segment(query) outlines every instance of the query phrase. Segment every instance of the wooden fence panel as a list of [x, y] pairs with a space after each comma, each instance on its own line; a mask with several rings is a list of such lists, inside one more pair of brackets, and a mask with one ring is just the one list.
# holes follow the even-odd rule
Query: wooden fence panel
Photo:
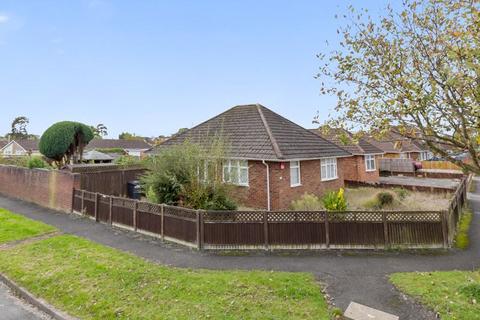
[[164, 206], [164, 236], [188, 242], [195, 243], [197, 238], [196, 211], [191, 209], [169, 206]]
[[281, 223], [269, 223], [268, 226], [269, 244], [276, 245], [311, 245], [326, 244], [326, 239], [325, 222], [287, 222]]
[[421, 161], [423, 170], [424, 169], [432, 169], [451, 170], [462, 170], [460, 167], [451, 162], [447, 161]]
[[98, 217], [99, 221], [104, 222], [108, 222], [109, 220], [109, 213], [110, 201], [110, 197], [103, 195], [102, 194], [99, 198]]
[[145, 202], [138, 202], [137, 215], [138, 215], [137, 222], [137, 229], [142, 230], [159, 235], [161, 235], [162, 231], [162, 227], [161, 225], [162, 221], [161, 216], [161, 205], [154, 204]]
[[392, 246], [424, 245], [443, 244], [442, 223], [440, 222], [389, 222], [388, 225], [389, 241]]
[[120, 224], [127, 226], [132, 227], [134, 226], [133, 221], [133, 216], [134, 200], [119, 198], [114, 197], [112, 205], [113, 205], [112, 216], [112, 222]]
[[344, 246], [348, 245], [355, 246], [375, 246], [377, 245], [384, 246], [385, 242], [383, 225], [382, 223], [368, 222], [329, 222], [329, 235], [330, 245], [340, 245]]
[[204, 223], [204, 244], [236, 246], [257, 245], [264, 245], [264, 229], [263, 223], [247, 222], [248, 223], [210, 222]]

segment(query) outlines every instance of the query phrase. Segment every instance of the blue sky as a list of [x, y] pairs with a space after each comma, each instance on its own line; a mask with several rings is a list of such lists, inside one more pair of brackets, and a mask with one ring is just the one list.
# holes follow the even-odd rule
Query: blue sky
[[381, 13], [387, 0], [313, 1], [123, 1], [94, 0], [73, 1], [0, 0], [0, 135], [8, 132], [12, 119], [19, 114], [30, 118], [29, 132], [40, 134], [52, 123], [63, 120], [73, 120], [91, 124], [103, 123], [109, 128], [109, 137], [115, 137], [124, 130], [147, 136], [167, 135], [176, 132], [179, 127], [190, 127], [211, 117], [234, 105], [250, 103], [261, 103], [300, 125], [311, 127], [311, 122], [318, 109], [325, 119], [336, 99], [319, 96], [319, 81], [313, 78], [319, 63], [315, 55], [325, 49], [325, 41], [329, 41], [331, 49], [339, 40], [336, 31], [339, 23], [333, 15], [344, 12], [349, 4], [370, 9], [373, 14]]

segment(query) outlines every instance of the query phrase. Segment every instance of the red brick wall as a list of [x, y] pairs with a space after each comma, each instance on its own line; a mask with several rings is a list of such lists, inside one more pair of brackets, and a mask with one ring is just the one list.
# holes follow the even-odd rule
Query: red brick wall
[[80, 187], [80, 180], [78, 175], [67, 172], [53, 170], [31, 169], [12, 166], [6, 166], [0, 165], [0, 194], [35, 203], [42, 206], [63, 211], [70, 211], [72, 207], [72, 203], [73, 189]]
[[365, 157], [361, 155], [357, 155], [351, 157], [343, 158], [343, 165], [344, 179], [349, 181], [364, 182], [379, 182], [379, 172], [378, 167], [379, 163], [378, 160], [381, 156], [375, 156], [376, 164], [376, 170], [367, 172], [366, 170]]
[[268, 201], [267, 202], [266, 166], [260, 161], [248, 161], [249, 169], [249, 186], [232, 186], [233, 190], [232, 195], [237, 201], [242, 206], [254, 209], [267, 209]]
[[[323, 195], [328, 190], [336, 190], [344, 186], [343, 167], [344, 158], [339, 158], [337, 166], [338, 170], [338, 179], [327, 181], [320, 181], [320, 160], [315, 160], [301, 161], [300, 165], [301, 179], [302, 186], [290, 187], [290, 173], [289, 162], [283, 162], [283, 169], [282, 163], [276, 162], [267, 162], [270, 169], [270, 184], [271, 210], [281, 210], [288, 209], [292, 201], [300, 198], [303, 194], [308, 193], [315, 194], [319, 196]], [[242, 206], [259, 209], [267, 209], [266, 178], [266, 166], [260, 161], [249, 161], [249, 187], [237, 186], [233, 187], [233, 196]]]

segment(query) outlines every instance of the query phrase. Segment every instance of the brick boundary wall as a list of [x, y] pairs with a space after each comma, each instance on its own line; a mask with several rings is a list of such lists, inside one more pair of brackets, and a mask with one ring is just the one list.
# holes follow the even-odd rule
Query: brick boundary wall
[[0, 194], [37, 204], [41, 206], [70, 213], [72, 206], [74, 188], [80, 188], [80, 175], [71, 173], [67, 171], [56, 170], [34, 169], [12, 166], [0, 165]]

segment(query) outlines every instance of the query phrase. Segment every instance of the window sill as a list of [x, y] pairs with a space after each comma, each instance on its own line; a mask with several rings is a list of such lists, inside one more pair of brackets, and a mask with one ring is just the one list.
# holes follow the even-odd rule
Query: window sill
[[333, 177], [335, 178], [329, 178], [321, 179], [322, 182], [332, 181], [338, 179], [338, 177]]
[[374, 172], [378, 170], [375, 169], [369, 169], [371, 170], [366, 170], [366, 172]]
[[295, 188], [293, 187], [298, 187], [302, 186], [301, 182], [300, 184], [294, 184], [292, 185], [291, 183], [290, 187]]

